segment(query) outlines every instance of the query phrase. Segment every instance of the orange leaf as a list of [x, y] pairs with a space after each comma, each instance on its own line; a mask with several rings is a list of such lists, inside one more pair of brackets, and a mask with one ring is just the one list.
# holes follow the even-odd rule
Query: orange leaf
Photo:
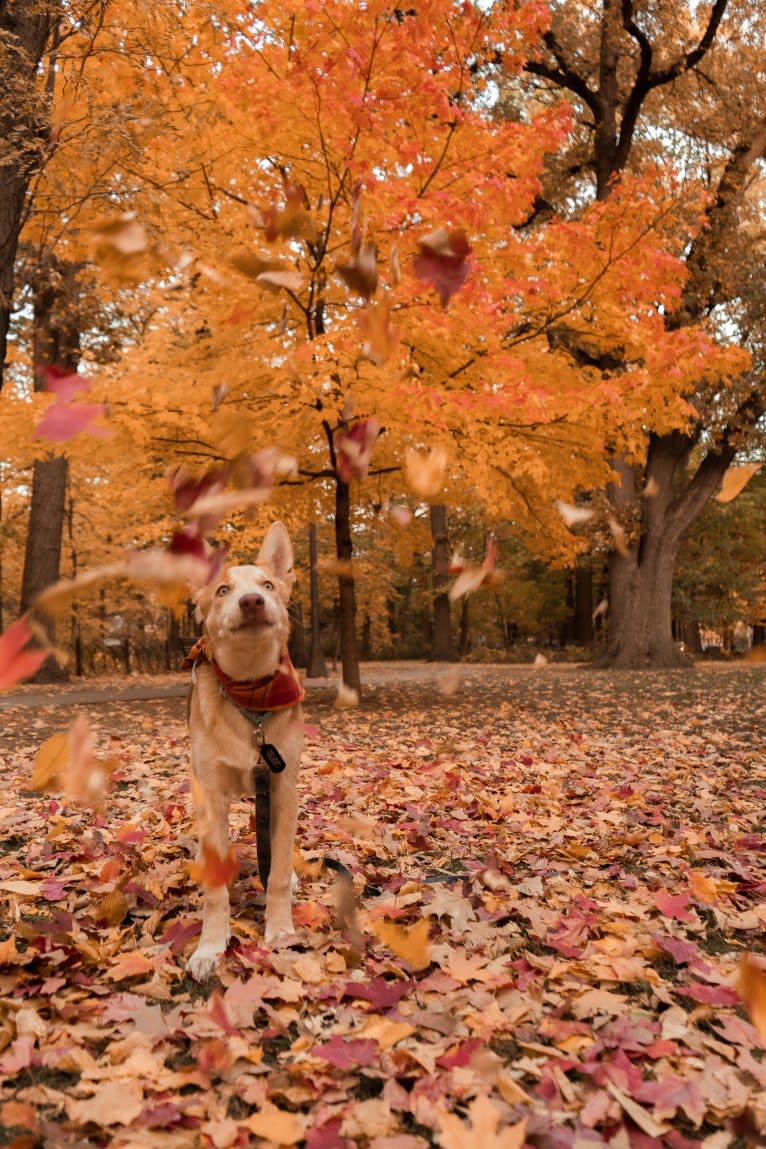
[[217, 888], [232, 883], [239, 869], [239, 865], [231, 846], [223, 858], [213, 846], [203, 841], [201, 848], [201, 858], [187, 865], [187, 870], [193, 880], [208, 888]]
[[373, 923], [371, 928], [381, 942], [409, 964], [414, 969], [422, 969], [430, 963], [430, 953], [428, 939], [430, 924], [427, 919], [422, 919], [412, 926], [400, 926], [390, 921], [385, 920]]
[[756, 960], [752, 954], [744, 953], [739, 966], [738, 988], [748, 1013], [753, 1024], [762, 1038], [766, 1041], [766, 968]]

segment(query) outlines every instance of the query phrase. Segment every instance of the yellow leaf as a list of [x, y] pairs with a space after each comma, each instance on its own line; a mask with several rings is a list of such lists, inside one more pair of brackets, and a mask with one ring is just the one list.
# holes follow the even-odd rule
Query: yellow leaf
[[263, 1139], [272, 1145], [281, 1146], [288, 1146], [296, 1144], [305, 1137], [305, 1127], [298, 1115], [284, 1111], [266, 1101], [260, 1110], [242, 1123], [256, 1136]]
[[430, 924], [427, 919], [422, 919], [413, 926], [401, 926], [391, 921], [383, 920], [372, 924], [372, 930], [381, 942], [409, 964], [414, 969], [422, 969], [430, 963], [430, 950], [428, 939]]
[[526, 1135], [526, 1118], [515, 1124], [498, 1131], [497, 1127], [500, 1119], [500, 1112], [486, 1095], [479, 1095], [472, 1101], [468, 1111], [469, 1125], [453, 1114], [441, 1109], [437, 1113], [439, 1125], [438, 1142], [445, 1149], [522, 1149]]
[[67, 732], [60, 732], [47, 738], [40, 747], [35, 759], [30, 785], [33, 790], [43, 791], [50, 787], [54, 779], [63, 773], [69, 763], [69, 740]]
[[728, 468], [723, 478], [720, 491], [715, 497], [718, 502], [725, 503], [732, 501], [744, 488], [752, 477], [760, 469], [761, 463], [749, 463], [741, 465], [733, 466]]
[[696, 900], [708, 904], [712, 904], [717, 900], [719, 895], [716, 882], [701, 870], [691, 870], [689, 873], [689, 880], [692, 892]]

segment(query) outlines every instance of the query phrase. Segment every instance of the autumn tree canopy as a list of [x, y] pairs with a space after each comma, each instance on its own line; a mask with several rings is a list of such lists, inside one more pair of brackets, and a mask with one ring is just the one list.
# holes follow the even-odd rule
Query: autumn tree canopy
[[[734, 397], [748, 359], [717, 336], [702, 306], [691, 306], [693, 275], [711, 231], [700, 224], [719, 215], [693, 163], [670, 162], [665, 147], [693, 114], [684, 74], [714, 50], [727, 6], [719, 3], [695, 42], [675, 60], [682, 24], [661, 22], [663, 40], [652, 49], [654, 9], [639, 22], [628, 3], [587, 14], [575, 4], [457, 7], [440, 0], [405, 11], [384, 3], [261, 6], [254, 15], [237, 4], [180, 6], [166, 0], [146, 20], [142, 5], [115, 1], [64, 20], [65, 39], [49, 40], [50, 141], [46, 160], [31, 188], [22, 247], [40, 266], [74, 268], [83, 287], [75, 316], [93, 401], [107, 401], [113, 439], [97, 446], [79, 434], [66, 449], [82, 473], [117, 472], [123, 456], [171, 511], [164, 476], [170, 466], [211, 473], [258, 500], [276, 479], [281, 512], [301, 520], [334, 510], [340, 559], [349, 560], [356, 487], [382, 508], [474, 499], [488, 508], [487, 524], [510, 518], [546, 557], [564, 558], [580, 547], [554, 505], [605, 485], [616, 467], [633, 466], [647, 442], [687, 442], [700, 395]], [[600, 518], [610, 547], [634, 538], [619, 504], [630, 492], [626, 482]], [[16, 426], [40, 416], [46, 397], [18, 409], [16, 392], [5, 397]], [[131, 512], [124, 523], [132, 540], [148, 531]], [[74, 400], [73, 427], [85, 426], [81, 396]], [[348, 573], [340, 573], [340, 598], [354, 593]], [[740, 188], [724, 157], [715, 169]], [[667, 109], [656, 101], [660, 90], [677, 93]], [[658, 499], [642, 503], [647, 515], [660, 513]], [[749, 172], [758, 142], [739, 162]]]

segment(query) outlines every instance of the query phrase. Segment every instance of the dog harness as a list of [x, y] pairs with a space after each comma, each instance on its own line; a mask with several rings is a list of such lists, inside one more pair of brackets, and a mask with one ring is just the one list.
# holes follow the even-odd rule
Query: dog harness
[[266, 719], [271, 713], [289, 708], [301, 702], [305, 695], [300, 679], [286, 651], [282, 654], [279, 667], [272, 675], [250, 680], [237, 680], [227, 675], [210, 654], [207, 636], [202, 636], [194, 645], [182, 663], [182, 669], [192, 668], [192, 680], [194, 684], [196, 667], [199, 661], [207, 661], [217, 676], [220, 693], [253, 725], [253, 742], [258, 751], [258, 755], [273, 773], [280, 773], [285, 767], [285, 762], [277, 748], [266, 742], [263, 727]]

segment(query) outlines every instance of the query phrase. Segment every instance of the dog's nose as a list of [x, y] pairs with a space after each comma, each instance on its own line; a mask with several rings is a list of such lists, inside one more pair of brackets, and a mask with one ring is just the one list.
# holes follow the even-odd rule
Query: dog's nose
[[258, 593], [252, 593], [241, 596], [239, 600], [239, 607], [242, 614], [245, 618], [257, 618], [263, 614], [265, 603], [263, 596]]

